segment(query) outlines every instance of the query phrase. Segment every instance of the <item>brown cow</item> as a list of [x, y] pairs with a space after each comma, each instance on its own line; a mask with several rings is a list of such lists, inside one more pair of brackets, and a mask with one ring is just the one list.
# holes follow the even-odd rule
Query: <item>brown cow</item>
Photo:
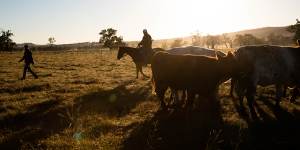
[[276, 105], [278, 106], [283, 93], [282, 87], [287, 85], [290, 86], [300, 85], [300, 48], [288, 47], [273, 46], [267, 45], [262, 45], [260, 46], [247, 46], [239, 48], [235, 53], [236, 60], [238, 65], [238, 74], [235, 78], [236, 82], [235, 86], [240, 99], [241, 104], [245, 94], [246, 96], [250, 110], [254, 112], [253, 103], [257, 85], [266, 86], [275, 84], [276, 88]]
[[187, 55], [173, 55], [166, 52], [157, 52], [153, 57], [151, 65], [153, 78], [153, 84], [155, 91], [161, 102], [161, 106], [164, 110], [166, 107], [164, 100], [164, 94], [168, 87], [172, 89], [184, 89], [188, 90], [188, 101], [190, 105], [192, 103], [191, 98], [196, 93], [202, 96], [208, 97], [215, 96], [217, 89], [219, 84], [229, 79], [231, 76], [234, 69], [235, 61], [233, 54], [229, 52], [227, 56], [223, 57], [219, 56], [215, 58], [203, 56]]
[[[196, 46], [188, 46], [184, 47], [176, 47], [165, 51], [167, 52], [174, 55], [183, 55], [187, 54], [194, 55], [199, 55], [213, 57], [217, 57], [217, 55], [222, 56], [222, 57], [226, 56], [226, 54], [220, 51], [215, 50], [202, 47]], [[180, 106], [180, 104], [184, 103], [184, 101], [186, 98], [186, 90], [180, 90], [170, 89], [172, 90], [170, 99], [176, 104], [176, 103], [179, 104], [178, 106]], [[178, 96], [179, 92], [183, 93], [182, 94], [181, 97]]]

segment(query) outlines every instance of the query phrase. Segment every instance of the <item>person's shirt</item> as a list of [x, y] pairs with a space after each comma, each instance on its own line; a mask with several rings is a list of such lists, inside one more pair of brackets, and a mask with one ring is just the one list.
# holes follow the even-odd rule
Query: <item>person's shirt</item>
[[145, 34], [143, 37], [143, 38], [139, 45], [140, 45], [145, 48], [152, 48], [152, 38], [149, 34]]
[[26, 65], [27, 64], [32, 64], [30, 63], [34, 64], [34, 63], [31, 51], [29, 50], [25, 50], [24, 55], [22, 59], [19, 61], [25, 60]]

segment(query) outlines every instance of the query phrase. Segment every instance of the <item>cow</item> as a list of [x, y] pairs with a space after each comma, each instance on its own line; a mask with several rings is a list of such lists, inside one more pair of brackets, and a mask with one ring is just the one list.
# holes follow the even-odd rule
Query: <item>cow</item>
[[195, 92], [196, 93], [202, 96], [209, 97], [215, 97], [217, 89], [219, 84], [229, 79], [232, 74], [234, 69], [235, 61], [233, 54], [229, 52], [227, 56], [224, 57], [217, 55], [217, 57], [212, 57], [192, 55], [174, 55], [167, 52], [157, 52], [153, 57], [151, 62], [152, 74], [152, 83], [155, 91], [161, 103], [161, 109], [167, 109], [164, 99], [165, 92], [168, 87], [172, 89], [184, 89], [188, 90], [188, 102], [190, 106], [192, 103], [192, 98]]
[[233, 79], [235, 82], [235, 88], [239, 97], [240, 104], [242, 105], [243, 97], [246, 96], [250, 111], [254, 111], [253, 103], [257, 85], [266, 86], [271, 85], [275, 85], [276, 89], [276, 106], [279, 106], [280, 100], [282, 96], [283, 92], [283, 87], [288, 86], [292, 87], [300, 84], [300, 48], [290, 47], [286, 47], [267, 45], [261, 45], [257, 46], [247, 46], [241, 47], [235, 51], [235, 58], [237, 63], [237, 67]]
[[213, 57], [216, 57], [216, 55], [223, 56], [223, 57], [227, 55], [226, 54], [220, 51], [218, 51], [211, 49], [195, 46], [188, 46], [184, 47], [178, 47], [167, 50], [168, 53], [176, 55], [181, 55], [188, 54], [197, 55], [201, 55]]
[[[201, 47], [195, 46], [188, 46], [184, 47], [178, 47], [172, 48], [168, 50], [165, 51], [171, 54], [178, 55], [192, 54], [190, 55], [200, 55], [213, 57], [217, 57], [217, 55], [222, 56], [226, 56], [226, 54], [220, 51], [215, 50]], [[174, 101], [179, 101], [179, 97], [178, 92], [180, 91], [182, 92], [182, 96], [181, 98], [183, 101], [186, 97], [186, 90], [184, 89], [180, 89], [174, 90], [176, 89], [171, 89], [171, 97], [170, 99]]]

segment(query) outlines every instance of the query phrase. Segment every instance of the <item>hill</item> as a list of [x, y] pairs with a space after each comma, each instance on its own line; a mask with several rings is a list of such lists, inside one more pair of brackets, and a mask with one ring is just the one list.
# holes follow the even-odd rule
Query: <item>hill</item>
[[[235, 32], [226, 33], [229, 37], [233, 38], [238, 34], [251, 34], [257, 37], [262, 39], [266, 39], [266, 38], [269, 34], [273, 33], [276, 35], [281, 35], [285, 37], [291, 38], [293, 35], [293, 33], [291, 33], [286, 30], [287, 26], [282, 26], [284, 27], [264, 27], [260, 28], [243, 30]], [[190, 45], [192, 41], [192, 36], [188, 36], [186, 37], [180, 37], [165, 39], [154, 39], [153, 43], [153, 47], [162, 47], [163, 44], [171, 45], [172, 42], [176, 39], [182, 39], [185, 44], [183, 45]], [[138, 41], [128, 41], [128, 46], [130, 46], [134, 47], [137, 45]]]
[[287, 26], [283, 26], [285, 27], [266, 27], [253, 29], [245, 30], [234, 32], [228, 33], [228, 35], [232, 37], [236, 35], [237, 34], [251, 34], [259, 38], [267, 38], [265, 37], [272, 33], [273, 33], [277, 35], [281, 35], [287, 37], [292, 37], [293, 35], [293, 33], [291, 33], [286, 30]]

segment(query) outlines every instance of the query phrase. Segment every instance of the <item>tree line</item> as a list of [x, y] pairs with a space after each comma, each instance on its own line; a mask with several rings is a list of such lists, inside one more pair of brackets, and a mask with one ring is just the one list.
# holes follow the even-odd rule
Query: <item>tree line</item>
[[[273, 33], [271, 33], [265, 38], [259, 38], [251, 34], [236, 34], [236, 35], [232, 37], [227, 34], [217, 35], [210, 35], [202, 36], [197, 33], [194, 35], [192, 35], [191, 45], [205, 47], [214, 49], [215, 48], [231, 48], [243, 46], [248, 45], [271, 44], [269, 45], [290, 45], [294, 43], [292, 38], [291, 37], [287, 37]], [[188, 43], [181, 38], [177, 38], [179, 39], [176, 39], [171, 43], [169, 47], [171, 48], [178, 47], [185, 45]], [[161, 45], [161, 47], [168, 47], [164, 41]]]
[[[211, 35], [201, 36], [198, 32], [192, 36], [191, 45], [198, 46], [206, 47], [214, 49], [214, 48], [222, 46], [222, 48], [230, 48], [242, 46], [247, 45], [268, 44], [275, 45], [289, 45], [293, 43], [298, 39], [300, 39], [300, 21], [296, 18], [296, 24], [288, 26], [286, 30], [294, 34], [293, 38], [289, 37], [286, 37], [282, 35], [274, 33], [269, 34], [266, 38], [262, 39], [255, 36], [251, 34], [238, 34], [231, 38], [228, 34], [216, 35]], [[100, 36], [99, 42], [102, 48], [114, 49], [120, 46], [124, 46], [127, 44], [123, 41], [123, 37], [117, 35], [117, 30], [112, 28], [102, 29], [99, 34]], [[17, 44], [12, 40], [12, 36], [14, 35], [11, 30], [2, 30], [0, 37], [0, 51], [11, 51], [19, 48], [16, 48]], [[169, 45], [165, 42], [161, 43], [161, 47], [166, 49], [168, 48], [179, 47], [187, 44], [187, 42], [180, 38], [176, 39]], [[49, 47], [56, 48], [53, 46], [56, 41], [54, 37], [48, 37]]]

